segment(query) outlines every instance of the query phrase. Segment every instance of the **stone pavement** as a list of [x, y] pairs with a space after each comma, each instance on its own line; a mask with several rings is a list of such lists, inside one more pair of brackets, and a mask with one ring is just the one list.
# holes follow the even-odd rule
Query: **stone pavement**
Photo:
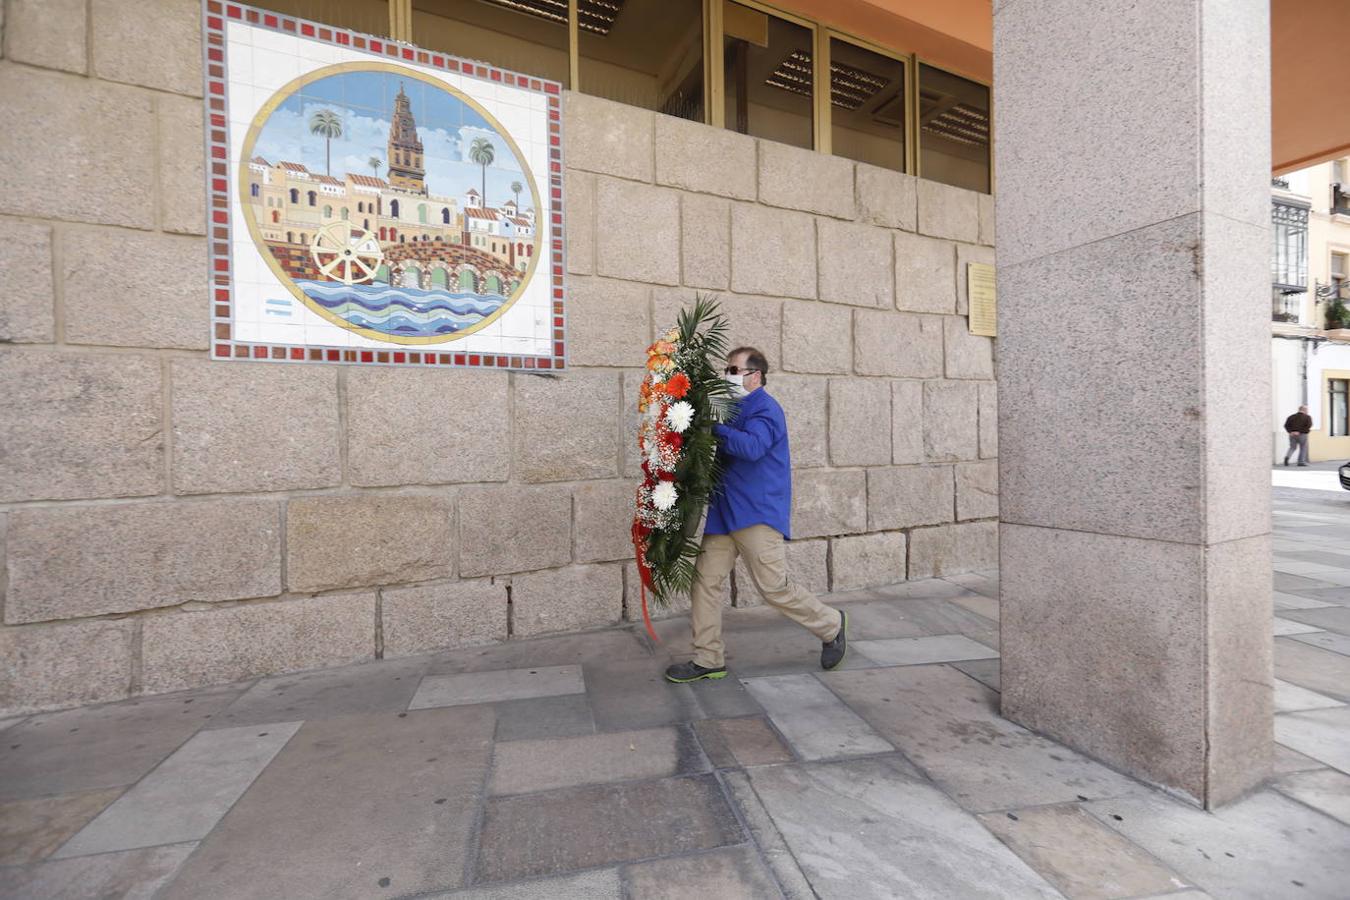
[[1306, 467], [1292, 466], [1276, 466], [1272, 472], [1272, 484], [1278, 492], [1280, 488], [1291, 488], [1332, 492], [1343, 497], [1349, 495], [1339, 483], [1338, 469], [1346, 460], [1338, 460], [1326, 462], [1315, 462]]
[[737, 678], [677, 687], [660, 681], [660, 670], [688, 648], [683, 617], [657, 624], [667, 642], [653, 652], [637, 629], [627, 628], [399, 659], [0, 722], [0, 896], [11, 898], [121, 897], [262, 898], [446, 896], [464, 898], [633, 898], [1148, 897], [1346, 898], [1350, 889], [1350, 495], [1276, 488], [1276, 777], [1267, 788], [1214, 814], [1203, 813], [998, 717], [997, 583], [991, 574], [957, 576], [836, 597], [851, 613], [853, 645], [840, 671], [821, 673], [812, 637], [766, 609], [728, 611], [729, 664]]

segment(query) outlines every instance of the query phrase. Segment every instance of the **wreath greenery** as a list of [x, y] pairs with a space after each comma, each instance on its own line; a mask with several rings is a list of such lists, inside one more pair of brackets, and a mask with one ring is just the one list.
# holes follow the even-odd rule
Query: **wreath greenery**
[[648, 348], [647, 373], [639, 391], [638, 408], [642, 414], [637, 438], [642, 457], [643, 482], [637, 490], [636, 509], [632, 530], [638, 570], [643, 584], [643, 614], [651, 633], [646, 601], [648, 590], [658, 605], [667, 605], [673, 597], [688, 593], [693, 585], [700, 546], [697, 534], [704, 509], [718, 486], [721, 474], [712, 425], [733, 417], [737, 401], [720, 369], [727, 350], [728, 322], [713, 298], [697, 294], [693, 306], [680, 311], [676, 325]]

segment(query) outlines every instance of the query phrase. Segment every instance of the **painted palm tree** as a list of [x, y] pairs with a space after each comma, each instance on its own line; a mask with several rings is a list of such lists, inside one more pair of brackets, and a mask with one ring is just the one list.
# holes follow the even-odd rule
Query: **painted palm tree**
[[331, 109], [323, 109], [315, 112], [310, 116], [309, 125], [311, 133], [324, 137], [326, 142], [326, 174], [331, 175], [331, 140], [343, 136], [343, 124], [339, 115]]
[[513, 181], [509, 188], [513, 193], [518, 213], [519, 211], [519, 194], [523, 189], [523, 185], [518, 181]]
[[481, 198], [484, 208], [487, 208], [485, 181], [486, 167], [492, 164], [495, 159], [495, 150], [493, 144], [487, 138], [479, 137], [472, 141], [468, 154], [471, 161], [480, 165], [482, 173], [481, 192]]
[[379, 169], [383, 166], [383, 162], [381, 158], [377, 156], [371, 156], [367, 161], [367, 165], [371, 167], [375, 177], [378, 178]]

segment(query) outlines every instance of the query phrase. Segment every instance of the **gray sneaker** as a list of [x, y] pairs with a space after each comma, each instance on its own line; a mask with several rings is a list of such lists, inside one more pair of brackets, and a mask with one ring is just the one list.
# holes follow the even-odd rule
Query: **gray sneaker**
[[725, 666], [717, 668], [705, 668], [691, 661], [671, 665], [665, 672], [666, 680], [673, 683], [687, 683], [704, 679], [718, 680], [727, 677], [727, 670]]
[[835, 638], [831, 641], [822, 643], [821, 662], [822, 669], [832, 670], [842, 663], [846, 655], [847, 645], [847, 628], [848, 624], [847, 613], [840, 611], [841, 621], [839, 631]]

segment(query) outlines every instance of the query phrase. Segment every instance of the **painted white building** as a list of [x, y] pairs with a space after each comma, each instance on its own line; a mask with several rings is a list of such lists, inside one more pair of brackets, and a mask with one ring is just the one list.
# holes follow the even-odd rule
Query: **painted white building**
[[1337, 296], [1350, 307], [1350, 158], [1343, 158], [1287, 174], [1273, 181], [1272, 200], [1273, 253], [1272, 258], [1272, 440], [1276, 462], [1283, 458], [1287, 445], [1283, 421], [1301, 405], [1307, 405], [1314, 424], [1309, 443], [1310, 459], [1317, 461], [1350, 459], [1350, 320], [1338, 329], [1328, 327], [1328, 312]]
[[534, 254], [533, 239], [535, 228], [532, 209], [525, 214], [520, 213], [514, 200], [507, 201], [501, 208], [485, 207], [478, 191], [470, 188], [464, 196], [463, 222], [468, 244], [475, 249], [505, 261], [515, 269], [522, 272], [527, 270]]

